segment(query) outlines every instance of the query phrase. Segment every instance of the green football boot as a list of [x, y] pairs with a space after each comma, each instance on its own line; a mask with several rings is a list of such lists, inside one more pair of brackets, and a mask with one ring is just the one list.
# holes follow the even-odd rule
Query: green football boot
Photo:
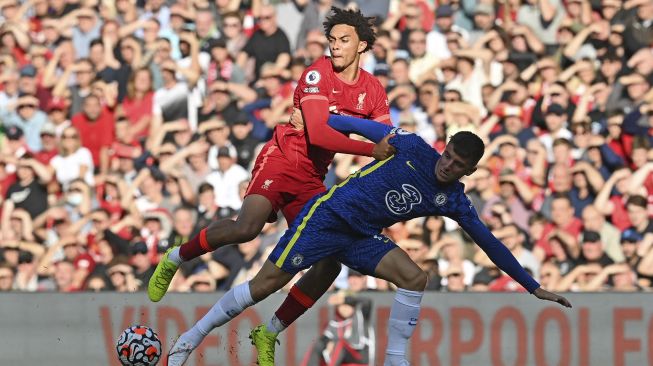
[[166, 252], [159, 263], [150, 279], [148, 286], [148, 295], [151, 301], [156, 302], [160, 301], [161, 299], [166, 293], [172, 280], [179, 266], [168, 258], [170, 251], [175, 248], [169, 248]]
[[257, 350], [257, 362], [259, 366], [274, 366], [275, 348], [276, 343], [280, 343], [277, 339], [277, 334], [272, 332], [267, 332], [266, 325], [262, 324], [253, 329], [250, 333], [249, 338]]

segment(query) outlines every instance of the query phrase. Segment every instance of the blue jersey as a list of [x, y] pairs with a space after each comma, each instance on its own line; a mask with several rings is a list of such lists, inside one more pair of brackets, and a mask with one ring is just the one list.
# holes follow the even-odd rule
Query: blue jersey
[[351, 123], [354, 119], [350, 117], [332, 116], [329, 122], [331, 126], [344, 132], [354, 132], [369, 138], [376, 142], [386, 135], [392, 133], [396, 134], [388, 142], [398, 150], [395, 155], [386, 160], [372, 162], [348, 178], [338, 186], [323, 195], [332, 195], [323, 202], [324, 208], [348, 223], [349, 230], [364, 235], [378, 234], [382, 229], [398, 222], [426, 216], [446, 216], [456, 221], [460, 226], [488, 255], [498, 267], [507, 273], [532, 293], [539, 285], [518, 263], [507, 248], [495, 237], [480, 219], [472, 203], [464, 193], [464, 185], [459, 182], [444, 185], [438, 182], [435, 175], [435, 167], [441, 155], [418, 135], [370, 121]]
[[343, 133], [354, 132], [376, 141], [391, 133], [395, 134], [389, 141], [396, 149], [395, 155], [383, 161], [374, 161], [350, 176], [346, 180], [308, 202], [296, 220], [290, 226], [269, 258], [279, 267], [292, 273], [316, 263], [319, 259], [332, 256], [348, 266], [366, 273], [372, 273], [379, 261], [395, 245], [381, 235], [382, 229], [398, 222], [426, 216], [446, 216], [454, 219], [487, 254], [495, 264], [532, 293], [540, 285], [522, 268], [512, 254], [490, 231], [480, 220], [471, 202], [464, 193], [464, 185], [459, 182], [444, 185], [438, 182], [435, 175], [435, 167], [441, 156], [417, 135], [374, 122], [347, 117], [331, 116], [328, 124]]
[[328, 209], [350, 224], [352, 231], [365, 235], [375, 234], [399, 221], [406, 221], [416, 217], [433, 216], [447, 216], [461, 223], [461, 226], [482, 225], [474, 208], [464, 193], [464, 185], [460, 182], [444, 185], [438, 183], [435, 176], [435, 167], [440, 155], [417, 135], [400, 131], [389, 141], [398, 151], [393, 157], [383, 161], [370, 163], [359, 171], [353, 174], [333, 191], [331, 197], [323, 203], [323, 209]]

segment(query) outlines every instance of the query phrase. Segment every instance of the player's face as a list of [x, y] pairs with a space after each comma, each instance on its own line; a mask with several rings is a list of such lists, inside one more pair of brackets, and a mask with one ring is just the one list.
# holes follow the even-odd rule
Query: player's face
[[367, 46], [367, 42], [360, 41], [354, 27], [343, 24], [338, 24], [333, 27], [330, 33], [327, 37], [329, 42], [332, 64], [337, 71], [342, 71], [358, 61], [359, 55]]
[[448, 184], [459, 180], [463, 175], [469, 175], [475, 171], [476, 167], [472, 166], [464, 159], [455, 153], [452, 143], [449, 143], [446, 147], [441, 157], [436, 164], [435, 173], [437, 180], [441, 183]]

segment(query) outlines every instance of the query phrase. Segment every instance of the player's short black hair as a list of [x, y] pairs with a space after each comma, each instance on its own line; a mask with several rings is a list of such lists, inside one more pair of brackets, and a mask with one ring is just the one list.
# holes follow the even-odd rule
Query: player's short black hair
[[473, 133], [468, 131], [462, 131], [457, 133], [451, 138], [449, 143], [453, 143], [454, 152], [461, 157], [474, 166], [478, 163], [484, 154], [485, 146], [480, 137]]
[[344, 24], [354, 27], [357, 34], [360, 40], [367, 42], [367, 45], [363, 52], [365, 52], [372, 48], [376, 39], [376, 35], [373, 27], [375, 17], [366, 17], [358, 10], [353, 10], [343, 9], [333, 6], [331, 8], [331, 15], [326, 17], [326, 19], [323, 23], [325, 33], [328, 37], [332, 29], [335, 25]]

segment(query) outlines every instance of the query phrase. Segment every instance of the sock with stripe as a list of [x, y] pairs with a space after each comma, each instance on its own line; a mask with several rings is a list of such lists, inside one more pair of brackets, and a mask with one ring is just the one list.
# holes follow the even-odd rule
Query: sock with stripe
[[179, 249], [179, 256], [182, 261], [188, 261], [198, 257], [213, 250], [209, 245], [206, 238], [206, 233], [207, 229], [206, 228], [199, 231], [201, 232], [189, 241], [181, 245]]
[[412, 335], [417, 324], [420, 310], [420, 305], [423, 294], [421, 291], [412, 291], [398, 288], [395, 297], [391, 310], [388, 326], [388, 340], [384, 365], [391, 366], [400, 365], [405, 358], [406, 346], [408, 340]]
[[311, 307], [312, 307], [315, 301], [301, 291], [297, 286], [293, 286], [290, 291], [290, 292], [282, 304], [276, 312], [266, 327], [267, 331], [277, 333], [282, 332]]

